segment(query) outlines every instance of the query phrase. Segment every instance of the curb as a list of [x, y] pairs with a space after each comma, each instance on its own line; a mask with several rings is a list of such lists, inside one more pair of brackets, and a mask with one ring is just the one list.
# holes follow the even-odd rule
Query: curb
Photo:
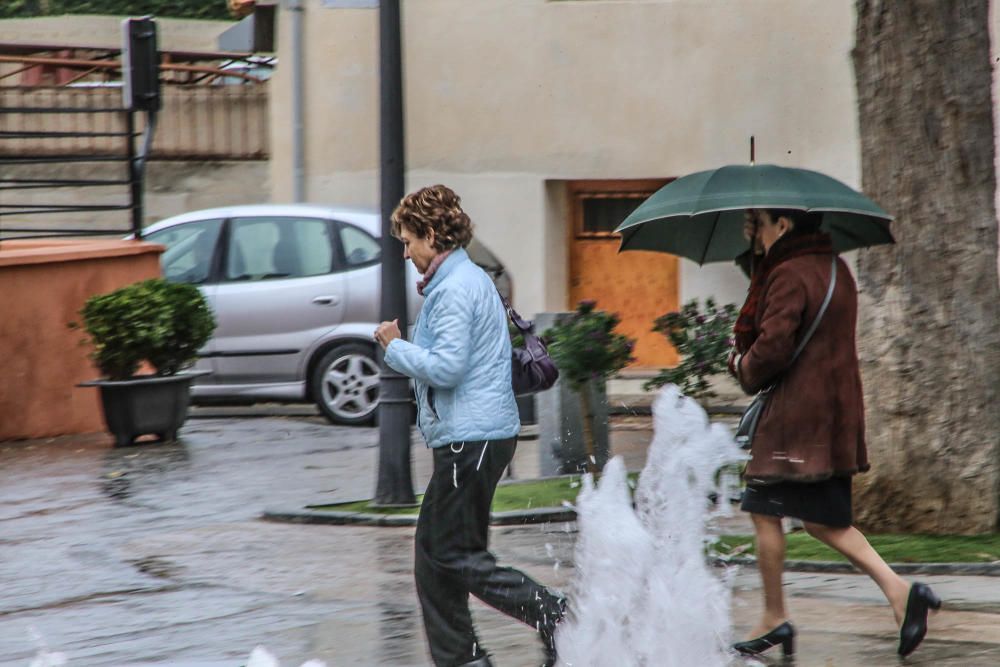
[[[608, 411], [609, 415], [648, 416], [652, 415], [652, 405], [640, 404], [630, 405], [624, 404], [614, 405], [609, 402]], [[746, 409], [746, 405], [732, 405], [720, 404], [714, 405], [711, 404], [702, 406], [708, 415], [742, 415]]]
[[[311, 510], [286, 510], [274, 509], [264, 511], [260, 517], [266, 521], [299, 524], [371, 526], [376, 527], [414, 527], [418, 518], [414, 516]], [[1000, 577], [1000, 562], [994, 563], [888, 563], [896, 573], [903, 575], [943, 575]], [[576, 521], [577, 516], [573, 509], [564, 507], [493, 513], [491, 517], [491, 526], [513, 526]], [[849, 562], [786, 560], [784, 571], [793, 572], [840, 574], [860, 574]], [[748, 557], [720, 558], [710, 558], [710, 564], [716, 567], [756, 567], [757, 559]]]
[[[947, 575], [1000, 577], [1000, 563], [888, 563], [892, 570], [901, 575]], [[861, 574], [859, 570], [847, 562], [821, 561], [787, 560], [784, 566], [785, 571], [836, 574]], [[729, 559], [715, 558], [710, 562], [716, 567], [741, 566], [756, 567], [756, 558], [738, 557]]]
[[[261, 518], [268, 521], [302, 524], [337, 525], [352, 525], [390, 527], [415, 526], [417, 522], [417, 515], [387, 515], [367, 513], [311, 510], [291, 510], [273, 509], [263, 511]], [[490, 524], [496, 526], [525, 525], [576, 521], [576, 510], [564, 508], [541, 508], [529, 510], [492, 513]]]

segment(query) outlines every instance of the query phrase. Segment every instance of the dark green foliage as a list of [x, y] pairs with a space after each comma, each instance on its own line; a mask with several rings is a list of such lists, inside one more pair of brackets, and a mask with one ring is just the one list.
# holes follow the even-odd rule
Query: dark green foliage
[[133, 376], [144, 361], [153, 366], [159, 376], [174, 374], [195, 360], [197, 351], [207, 342], [215, 328], [215, 319], [199, 290], [193, 285], [171, 283], [158, 278], [132, 284], [109, 293], [89, 298], [81, 311], [83, 326], [94, 348], [92, 357], [100, 371], [107, 379], [120, 380]]
[[707, 298], [703, 313], [699, 308], [699, 301], [695, 299], [686, 303], [680, 311], [667, 313], [655, 321], [653, 330], [665, 335], [681, 356], [681, 362], [674, 368], [666, 369], [644, 385], [645, 389], [655, 388], [669, 383], [676, 384], [685, 395], [695, 398], [710, 398], [716, 395], [710, 388], [707, 378], [712, 375], [726, 371], [728, 355], [732, 346], [732, 329], [739, 311], [733, 303], [718, 307], [712, 298]]
[[171, 312], [172, 325], [160, 348], [150, 351], [148, 360], [157, 370], [158, 374], [169, 375], [177, 373], [196, 359], [198, 350], [208, 341], [214, 331], [216, 324], [212, 313], [198, 288], [190, 284], [161, 281], [155, 284], [166, 300], [167, 305]]
[[161, 17], [228, 20], [234, 20], [228, 10], [226, 0], [1, 0], [0, 5], [0, 18], [17, 18], [71, 14], [90, 14], [124, 16], [137, 16], [150, 15]]
[[632, 353], [635, 342], [613, 331], [620, 321], [617, 315], [595, 309], [595, 301], [581, 301], [575, 313], [565, 322], [552, 327], [543, 334], [549, 342], [548, 352], [559, 369], [562, 377], [573, 389], [578, 391], [591, 381], [603, 381], [621, 370], [633, 361]]

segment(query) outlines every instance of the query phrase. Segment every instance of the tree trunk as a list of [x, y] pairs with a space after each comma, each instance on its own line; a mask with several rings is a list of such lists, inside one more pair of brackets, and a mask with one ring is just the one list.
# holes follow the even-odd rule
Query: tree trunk
[[585, 453], [587, 458], [586, 463], [587, 472], [594, 473], [600, 472], [597, 464], [595, 440], [593, 430], [593, 410], [591, 406], [591, 398], [592, 388], [590, 383], [585, 383], [578, 391], [581, 401], [582, 422]]
[[972, 534], [996, 530], [1000, 497], [1000, 325], [1000, 290], [997, 273], [997, 220], [994, 208], [995, 182], [988, 0], [857, 0], [856, 46], [853, 54], [858, 91], [864, 191], [894, 215], [895, 245], [860, 252], [858, 267], [860, 295], [859, 346], [865, 388], [871, 473], [857, 477], [856, 513], [859, 524], [871, 530]]

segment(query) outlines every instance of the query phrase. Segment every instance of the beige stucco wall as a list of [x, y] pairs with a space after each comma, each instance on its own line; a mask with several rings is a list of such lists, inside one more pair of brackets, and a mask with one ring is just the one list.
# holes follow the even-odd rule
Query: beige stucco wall
[[[93, 15], [68, 15], [64, 16], [0, 20], [0, 42], [47, 45], [117, 47], [121, 46], [121, 21], [124, 17]], [[185, 51], [217, 51], [217, 37], [235, 22], [162, 18], [157, 18], [158, 40], [161, 49]]]
[[[404, 62], [406, 82], [408, 189], [439, 181], [455, 186], [478, 226], [478, 234], [512, 270], [517, 305], [528, 312], [566, 308], [566, 232], [557, 182], [565, 179], [669, 177], [712, 166], [748, 160], [748, 135], [757, 136], [758, 160], [822, 169], [856, 186], [859, 178], [854, 85], [849, 53], [853, 37], [854, 8], [848, 0], [663, 1], [425, 0], [404, 6]], [[373, 207], [378, 201], [377, 11], [323, 8], [320, 0], [306, 2], [306, 131], [307, 199]], [[275, 201], [291, 198], [290, 70], [285, 66], [274, 81], [272, 182]], [[727, 301], [740, 301], [746, 285], [736, 271], [726, 266], [699, 267], [686, 261], [682, 269], [681, 300], [713, 293]], [[280, 58], [288, 64], [289, 21], [281, 21]]]
[[[515, 279], [516, 304], [526, 313], [566, 308], [566, 216], [559, 210], [560, 180], [670, 177], [727, 163], [747, 162], [749, 135], [757, 136], [758, 161], [810, 166], [858, 186], [859, 170], [856, 99], [850, 55], [855, 14], [851, 0], [588, 0], [549, 2], [542, 0], [420, 0], [403, 7], [408, 189], [439, 181], [452, 185], [461, 194], [482, 238], [509, 267]], [[377, 11], [323, 8], [321, 0], [307, 0], [305, 12], [307, 200], [376, 207], [378, 199]], [[283, 65], [274, 81], [272, 181], [274, 200], [288, 200], [292, 193], [289, 20], [282, 20], [279, 42]], [[733, 268], [722, 266], [700, 268], [685, 261], [681, 276], [681, 299], [713, 293], [727, 301], [741, 301], [746, 283]]]

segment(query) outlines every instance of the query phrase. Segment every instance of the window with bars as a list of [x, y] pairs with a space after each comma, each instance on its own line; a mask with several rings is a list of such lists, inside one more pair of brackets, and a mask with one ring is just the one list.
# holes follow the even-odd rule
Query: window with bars
[[575, 212], [574, 236], [578, 239], [609, 239], [619, 237], [614, 231], [641, 203], [667, 181], [625, 180], [623, 181], [578, 181], [570, 184], [570, 191]]

